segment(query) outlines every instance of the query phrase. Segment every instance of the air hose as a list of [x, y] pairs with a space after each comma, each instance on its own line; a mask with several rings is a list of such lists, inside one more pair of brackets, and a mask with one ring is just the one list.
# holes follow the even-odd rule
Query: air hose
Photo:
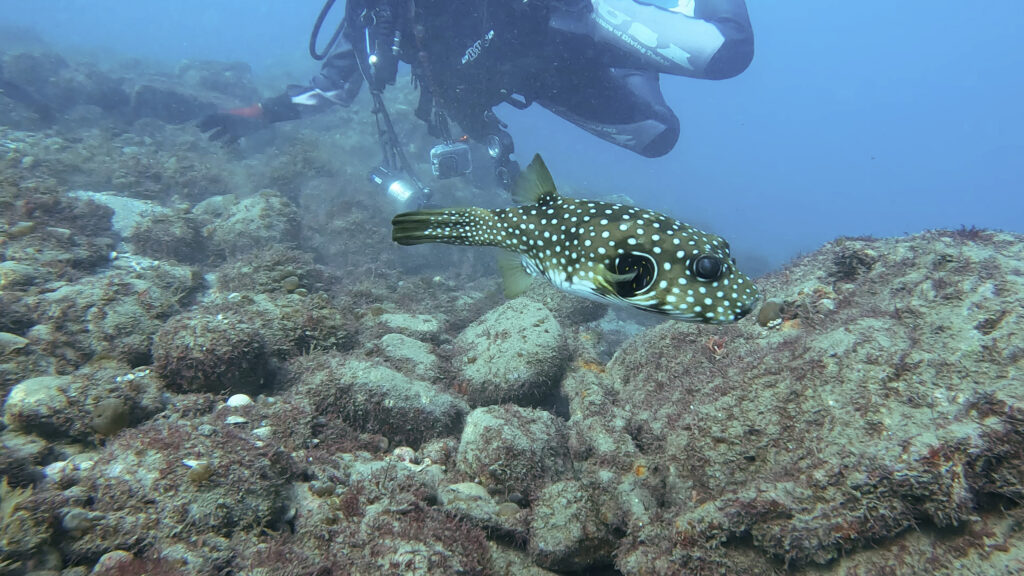
[[331, 51], [343, 32], [347, 21], [343, 18], [339, 24], [322, 52], [317, 51], [316, 46], [323, 23], [333, 7], [335, 0], [326, 0], [314, 24], [309, 41], [309, 52], [313, 60], [322, 61]]

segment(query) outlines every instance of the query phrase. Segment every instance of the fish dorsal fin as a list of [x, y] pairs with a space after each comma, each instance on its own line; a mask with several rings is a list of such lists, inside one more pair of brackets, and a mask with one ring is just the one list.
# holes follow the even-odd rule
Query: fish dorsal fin
[[503, 251], [498, 254], [498, 265], [503, 281], [505, 297], [509, 299], [515, 298], [527, 290], [532, 282], [533, 276], [529, 274], [523, 266], [522, 258], [519, 254]]
[[521, 204], [544, 204], [553, 200], [558, 197], [556, 188], [550, 173], [540, 155], [536, 154], [528, 166], [518, 177], [512, 192], [512, 199]]

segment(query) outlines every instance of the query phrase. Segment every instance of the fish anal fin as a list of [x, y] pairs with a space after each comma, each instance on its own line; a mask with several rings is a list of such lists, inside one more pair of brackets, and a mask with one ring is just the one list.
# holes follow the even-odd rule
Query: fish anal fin
[[521, 255], [510, 252], [502, 251], [498, 256], [498, 265], [503, 281], [505, 297], [509, 299], [515, 298], [525, 292], [529, 287], [534, 277], [528, 273], [523, 265]]
[[536, 154], [531, 162], [519, 175], [511, 194], [513, 200], [521, 204], [542, 204], [558, 197], [557, 190], [550, 173], [540, 155]]

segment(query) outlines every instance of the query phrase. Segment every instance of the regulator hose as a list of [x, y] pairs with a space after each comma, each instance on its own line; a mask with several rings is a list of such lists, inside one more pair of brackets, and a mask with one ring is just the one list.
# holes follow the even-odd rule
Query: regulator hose
[[322, 61], [331, 51], [343, 32], [346, 22], [345, 17], [341, 20], [326, 46], [323, 52], [318, 52], [316, 46], [323, 23], [333, 7], [335, 0], [326, 0], [314, 24], [309, 41], [309, 52], [312, 58], [317, 61]]

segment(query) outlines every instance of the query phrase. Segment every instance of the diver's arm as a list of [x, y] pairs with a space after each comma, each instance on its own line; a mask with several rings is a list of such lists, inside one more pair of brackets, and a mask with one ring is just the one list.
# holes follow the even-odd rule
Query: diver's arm
[[331, 53], [325, 60], [318, 75], [314, 76], [308, 86], [289, 85], [284, 94], [271, 99], [274, 113], [291, 116], [283, 120], [288, 120], [306, 116], [337, 105], [349, 107], [358, 94], [363, 83], [363, 77], [359, 69], [354, 50], [346, 43]]
[[207, 115], [199, 121], [198, 126], [202, 132], [209, 132], [209, 140], [233, 144], [243, 137], [275, 123], [293, 120], [315, 114], [336, 105], [349, 106], [358, 94], [363, 82], [354, 51], [343, 38], [336, 49], [325, 59], [320, 71], [307, 86], [289, 85], [283, 93], [252, 105]]

